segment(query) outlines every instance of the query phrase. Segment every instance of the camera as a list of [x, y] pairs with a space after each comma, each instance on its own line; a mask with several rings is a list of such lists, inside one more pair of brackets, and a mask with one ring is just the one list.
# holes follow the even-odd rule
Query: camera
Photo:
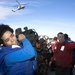
[[16, 37], [18, 37], [18, 35], [22, 33], [23, 34], [24, 34], [29, 41], [30, 41], [33, 46], [35, 46], [36, 41], [38, 40], [38, 36], [37, 32], [33, 29], [28, 29], [28, 27], [24, 27], [24, 31], [23, 32], [21, 28], [17, 28], [15, 31]]

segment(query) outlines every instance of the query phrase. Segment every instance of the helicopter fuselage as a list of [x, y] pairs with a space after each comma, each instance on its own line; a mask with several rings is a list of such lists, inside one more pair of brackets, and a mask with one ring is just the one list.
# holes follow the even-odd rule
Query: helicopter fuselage
[[24, 7], [26, 6], [20, 5], [19, 7], [18, 5], [18, 10], [26, 8]]

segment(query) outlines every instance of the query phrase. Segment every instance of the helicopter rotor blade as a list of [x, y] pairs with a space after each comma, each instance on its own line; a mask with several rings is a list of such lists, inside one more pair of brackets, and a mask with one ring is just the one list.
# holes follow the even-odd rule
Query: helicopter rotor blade
[[18, 0], [15, 1], [20, 5], [21, 5]]
[[28, 5], [30, 3], [26, 3], [24, 4], [20, 4], [23, 5]]

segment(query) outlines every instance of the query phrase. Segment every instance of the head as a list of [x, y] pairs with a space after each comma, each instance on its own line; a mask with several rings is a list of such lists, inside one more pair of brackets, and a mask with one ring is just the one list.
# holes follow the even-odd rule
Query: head
[[52, 39], [57, 41], [57, 37], [55, 37]]
[[60, 31], [57, 35], [59, 42], [61, 43], [65, 41], [64, 36], [65, 35], [61, 32]]
[[65, 39], [68, 39], [68, 34], [65, 33], [64, 35]]
[[3, 45], [9, 46], [15, 44], [13, 45], [17, 44], [17, 39], [15, 35], [13, 33], [13, 29], [10, 27], [8, 26], [10, 25], [0, 24], [0, 44], [5, 44]]

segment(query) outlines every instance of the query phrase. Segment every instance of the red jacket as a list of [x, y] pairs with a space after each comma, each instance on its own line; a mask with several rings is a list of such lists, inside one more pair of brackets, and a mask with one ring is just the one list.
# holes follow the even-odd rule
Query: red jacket
[[51, 45], [53, 53], [54, 51], [54, 49], [57, 42], [56, 40], [52, 40]]
[[55, 47], [54, 51], [54, 55], [51, 59], [50, 61], [52, 62], [55, 58], [56, 65], [62, 67], [71, 67], [72, 66], [71, 61], [72, 63], [72, 51], [75, 47], [75, 43], [69, 42], [65, 42], [63, 43], [57, 43], [57, 45]]

